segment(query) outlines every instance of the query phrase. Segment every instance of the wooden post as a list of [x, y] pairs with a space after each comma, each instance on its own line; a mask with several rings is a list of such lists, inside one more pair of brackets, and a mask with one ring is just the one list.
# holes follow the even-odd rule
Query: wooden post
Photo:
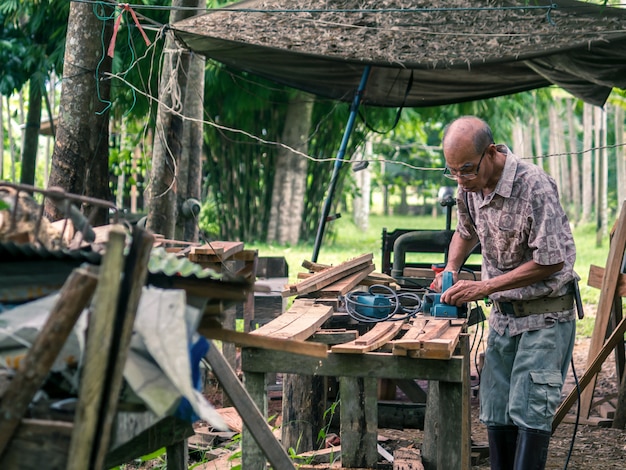
[[81, 470], [88, 468], [98, 427], [99, 414], [109, 357], [105, 352], [110, 350], [113, 334], [114, 319], [119, 295], [120, 283], [124, 260], [124, 251], [126, 236], [125, 231], [121, 226], [110, 229], [107, 247], [100, 268], [100, 278], [95, 294], [89, 321], [84, 364], [81, 373], [79, 395], [71, 441], [68, 456], [67, 470]]
[[[603, 279], [592, 339], [588, 353], [587, 370], [591, 369], [590, 365], [598, 355], [599, 351], [602, 349], [607, 330], [610, 314], [616, 294], [617, 283], [626, 247], [626, 204], [622, 204], [620, 214], [616, 224], [613, 236], [611, 240], [607, 263]], [[581, 395], [581, 417], [589, 418], [597, 376], [597, 370], [590, 378], [590, 386], [584, 389]]]
[[[237, 377], [233, 370], [215, 345], [211, 342], [206, 358], [212, 368], [215, 375], [237, 409], [254, 440], [274, 468], [287, 470], [296, 468], [288, 455], [275, 438], [262, 413]], [[254, 382], [263, 390], [265, 386], [265, 379], [263, 374], [259, 374], [260, 378]], [[257, 464], [251, 465], [242, 461], [242, 468], [263, 468], [265, 464], [261, 467]], [[244, 447], [253, 443], [246, 440], [244, 435]], [[247, 452], [243, 452], [244, 459]]]
[[74, 270], [65, 283], [62, 289], [58, 300], [51, 312], [43, 328], [38, 335], [4, 394], [0, 403], [0, 457], [6, 448], [37, 390], [42, 386], [52, 366], [81, 313], [90, 300], [97, 283], [96, 276], [84, 269], [79, 268]]
[[340, 377], [340, 423], [342, 468], [376, 468], [378, 459], [377, 444], [378, 419], [377, 412], [377, 379], [362, 377]]
[[105, 458], [109, 448], [111, 432], [123, 381], [123, 371], [126, 363], [138, 305], [146, 282], [148, 270], [148, 263], [154, 240], [154, 236], [147, 231], [134, 226], [132, 237], [132, 243], [125, 262], [124, 273], [121, 283], [120, 294], [118, 301], [114, 330], [114, 341], [110, 351], [108, 372], [100, 415], [100, 428], [99, 441], [92, 458], [93, 470], [99, 470], [103, 467]]

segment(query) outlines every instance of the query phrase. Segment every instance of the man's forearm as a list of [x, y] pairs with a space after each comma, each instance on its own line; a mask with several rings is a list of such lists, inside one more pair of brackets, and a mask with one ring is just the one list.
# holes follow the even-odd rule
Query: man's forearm
[[456, 231], [452, 237], [448, 251], [448, 261], [445, 269], [448, 271], [458, 272], [469, 255], [478, 242], [478, 237], [469, 240], [463, 239]]

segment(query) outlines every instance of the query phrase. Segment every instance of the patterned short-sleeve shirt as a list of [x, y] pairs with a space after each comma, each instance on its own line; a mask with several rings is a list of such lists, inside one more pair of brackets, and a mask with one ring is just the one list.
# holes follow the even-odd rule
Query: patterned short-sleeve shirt
[[[504, 145], [499, 145], [497, 150], [506, 155], [506, 162], [500, 179], [494, 191], [485, 197], [480, 193], [466, 192], [459, 188], [457, 202], [458, 220], [457, 231], [462, 238], [469, 239], [476, 232], [481, 243], [482, 257], [482, 279], [490, 279], [506, 273], [526, 262], [532, 260], [541, 265], [552, 265], [564, 262], [563, 268], [543, 281], [524, 287], [498, 292], [491, 295], [491, 299], [497, 301], [529, 300], [545, 297], [558, 297], [571, 291], [571, 282], [579, 278], [573, 270], [576, 255], [574, 242], [568, 219], [559, 201], [558, 189], [554, 180], [535, 164], [520, 159]], [[511, 335], [546, 327], [558, 321], [568, 321], [575, 318], [575, 310], [518, 317], [503, 314], [493, 308], [489, 318], [490, 326], [503, 335], [507, 325]]]

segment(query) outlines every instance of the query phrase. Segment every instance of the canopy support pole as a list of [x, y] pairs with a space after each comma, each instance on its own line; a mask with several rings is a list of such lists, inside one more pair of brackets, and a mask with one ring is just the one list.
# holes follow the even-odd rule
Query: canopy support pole
[[361, 80], [352, 102], [348, 122], [338, 151], [336, 157], [329, 188], [324, 204], [317, 231], [312, 258], [312, 262], [317, 262], [326, 224], [329, 214], [339, 174], [343, 161], [349, 138], [353, 130], [358, 110], [371, 68], [368, 64], [364, 69]]

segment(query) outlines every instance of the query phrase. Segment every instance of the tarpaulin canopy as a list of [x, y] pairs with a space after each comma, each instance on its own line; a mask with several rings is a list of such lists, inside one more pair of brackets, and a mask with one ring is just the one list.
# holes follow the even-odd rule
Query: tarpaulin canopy
[[372, 68], [361, 102], [368, 105], [418, 107], [442, 105], [506, 95], [556, 84], [577, 97], [595, 105], [603, 105], [613, 87], [626, 88], [626, 10], [568, 0], [527, 2], [523, 1], [475, 0], [350, 1], [332, 0], [280, 1], [247, 0], [170, 25], [176, 36], [188, 48], [235, 69], [252, 73], [319, 96], [346, 101], [352, 100], [366, 65]]

